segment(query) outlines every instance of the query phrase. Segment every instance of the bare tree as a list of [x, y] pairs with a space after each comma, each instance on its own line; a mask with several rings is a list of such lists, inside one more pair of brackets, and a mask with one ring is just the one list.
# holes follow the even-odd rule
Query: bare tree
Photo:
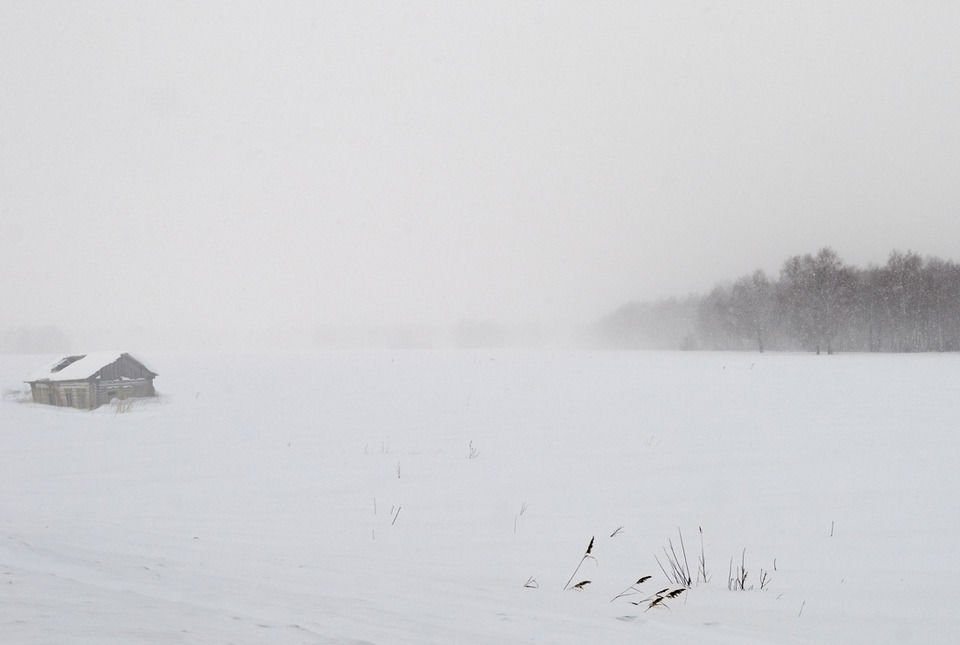
[[751, 339], [756, 342], [757, 349], [760, 353], [764, 352], [766, 338], [775, 315], [776, 307], [774, 288], [763, 271], [757, 270], [751, 275], [742, 277], [732, 287], [730, 293], [730, 307], [732, 321], [739, 335]]
[[851, 312], [856, 290], [855, 274], [851, 268], [846, 266], [831, 248], [823, 248], [815, 255], [796, 256], [787, 261], [782, 269], [778, 292], [778, 302], [782, 310], [786, 313], [803, 345], [819, 354], [824, 350], [829, 354], [833, 352], [833, 341], [842, 325]]

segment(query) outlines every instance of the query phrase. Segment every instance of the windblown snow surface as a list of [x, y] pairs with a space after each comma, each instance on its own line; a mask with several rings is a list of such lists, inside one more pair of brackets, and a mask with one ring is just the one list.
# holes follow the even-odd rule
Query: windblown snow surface
[[[111, 405], [89, 412], [24, 403], [11, 391], [51, 357], [5, 356], [0, 363], [0, 386], [8, 389], [0, 406], [0, 643], [119, 643], [380, 643], [960, 643], [960, 400], [960, 356], [838, 356], [658, 353], [396, 351], [247, 355], [137, 355], [156, 372], [159, 397], [120, 411]], [[653, 556], [669, 569], [663, 547], [684, 545], [691, 574], [699, 568], [701, 528], [708, 581], [654, 608], [635, 603], [664, 588], [674, 588]], [[730, 561], [747, 569], [746, 591], [728, 591]], [[563, 590], [593, 537], [595, 546], [571, 581], [591, 580], [580, 590]], [[647, 574], [637, 593], [611, 600]]]

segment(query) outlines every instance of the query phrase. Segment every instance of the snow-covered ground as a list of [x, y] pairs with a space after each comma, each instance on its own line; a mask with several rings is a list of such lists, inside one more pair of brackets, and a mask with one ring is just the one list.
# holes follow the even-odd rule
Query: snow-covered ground
[[[155, 383], [161, 396], [120, 412], [109, 406], [90, 413], [19, 402], [8, 390], [0, 404], [0, 640], [4, 643], [848, 643], [954, 643], [960, 641], [960, 355], [840, 356], [662, 353], [396, 351], [249, 355], [134, 355], [160, 374]], [[700, 526], [709, 581], [653, 609], [630, 603], [671, 585], [653, 558], [682, 534], [692, 572], [700, 555]], [[50, 357], [2, 356], [0, 388], [15, 389]], [[747, 591], [727, 590], [731, 556], [748, 569]], [[572, 582], [592, 580], [583, 590], [563, 590], [593, 536], [593, 550]], [[641, 594], [610, 600], [646, 574]], [[770, 581], [759, 590], [762, 570]]]

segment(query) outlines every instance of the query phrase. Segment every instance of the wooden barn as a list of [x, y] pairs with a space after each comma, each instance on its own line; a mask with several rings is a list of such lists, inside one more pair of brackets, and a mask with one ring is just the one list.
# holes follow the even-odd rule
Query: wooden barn
[[111, 352], [73, 355], [64, 357], [28, 381], [34, 402], [52, 405], [88, 409], [94, 409], [116, 398], [121, 399], [155, 396], [153, 379], [158, 375], [128, 353]]

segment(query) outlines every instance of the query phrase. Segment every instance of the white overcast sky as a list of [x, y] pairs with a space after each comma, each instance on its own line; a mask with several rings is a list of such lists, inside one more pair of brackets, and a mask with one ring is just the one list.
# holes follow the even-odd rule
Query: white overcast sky
[[147, 326], [223, 328], [398, 323], [452, 324], [464, 320], [540, 323], [591, 321], [629, 300], [699, 292], [759, 267], [775, 274], [786, 257], [831, 245], [851, 264], [882, 263], [894, 248], [960, 260], [960, 3], [945, 1], [640, 2], [51, 2], [2, 0], [0, 15], [0, 327], [47, 324], [71, 327]]

